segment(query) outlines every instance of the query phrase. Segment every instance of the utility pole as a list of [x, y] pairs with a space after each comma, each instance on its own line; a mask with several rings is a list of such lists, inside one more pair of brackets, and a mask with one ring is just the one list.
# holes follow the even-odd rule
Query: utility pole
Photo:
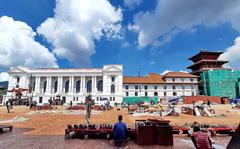
[[[138, 76], [139, 80], [138, 85], [139, 95], [137, 96], [141, 95], [141, 89], [140, 85], [141, 81], [141, 72], [143, 71], [139, 70], [138, 71]], [[139, 107], [140, 105], [139, 109], [140, 107], [140, 114], [142, 110], [142, 106], [140, 102], [140, 97], [138, 97], [139, 101]]]
[[139, 80], [138, 84], [139, 94], [141, 94], [141, 85], [140, 87], [141, 83], [141, 74], [142, 70], [138, 70], [138, 76]]

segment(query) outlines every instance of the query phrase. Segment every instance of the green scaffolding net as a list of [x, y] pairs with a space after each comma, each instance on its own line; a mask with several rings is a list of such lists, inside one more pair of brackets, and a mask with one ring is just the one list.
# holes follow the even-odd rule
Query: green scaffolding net
[[127, 104], [135, 104], [139, 102], [146, 102], [150, 103], [151, 101], [155, 102], [153, 103], [156, 104], [158, 100], [158, 97], [124, 97], [123, 100], [124, 103]]
[[226, 70], [222, 69], [224, 70], [211, 70], [205, 71], [200, 74], [201, 79], [201, 83], [200, 86], [202, 86], [202, 90], [204, 95], [213, 96], [225, 97], [234, 98], [238, 96], [239, 96], [240, 92], [239, 88], [240, 82], [240, 71], [236, 70]]

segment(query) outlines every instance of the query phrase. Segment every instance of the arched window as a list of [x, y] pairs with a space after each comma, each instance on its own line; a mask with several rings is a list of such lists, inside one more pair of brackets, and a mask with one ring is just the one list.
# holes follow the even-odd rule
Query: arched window
[[43, 90], [44, 94], [46, 92], [47, 82], [48, 81], [44, 81]]
[[54, 93], [58, 92], [57, 91], [58, 81], [55, 81], [54, 86]]
[[111, 93], [115, 93], [115, 85], [112, 84], [111, 87]]
[[69, 91], [69, 81], [66, 81], [65, 86], [65, 93], [68, 93]]
[[101, 79], [99, 82], [98, 80], [97, 86], [97, 90], [100, 92], [104, 91], [103, 90], [103, 81]]
[[36, 84], [34, 80], [32, 90], [35, 91], [35, 88]]
[[79, 79], [76, 83], [76, 92], [79, 93], [80, 91], [80, 81]]
[[87, 81], [87, 91], [88, 93], [92, 91], [92, 80], [88, 80], [90, 81]]

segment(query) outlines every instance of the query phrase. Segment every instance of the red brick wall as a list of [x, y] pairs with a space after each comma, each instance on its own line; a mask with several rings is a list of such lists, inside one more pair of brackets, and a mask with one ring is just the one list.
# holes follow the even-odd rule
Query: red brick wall
[[191, 104], [194, 102], [192, 101], [199, 102], [197, 101], [202, 101], [206, 103], [208, 99], [209, 101], [210, 99], [210, 102], [220, 103], [219, 104], [221, 103], [221, 98], [217, 96], [186, 96], [185, 98], [184, 96], [183, 103], [186, 104]]

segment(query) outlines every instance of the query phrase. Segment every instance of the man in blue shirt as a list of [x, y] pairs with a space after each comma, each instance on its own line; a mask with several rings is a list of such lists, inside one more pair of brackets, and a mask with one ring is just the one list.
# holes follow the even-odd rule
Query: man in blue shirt
[[126, 124], [122, 122], [123, 117], [121, 116], [123, 115], [119, 115], [118, 118], [118, 122], [114, 124], [114, 129], [113, 127], [114, 135], [114, 142], [116, 146], [121, 146], [124, 140], [125, 141], [127, 137], [127, 128]]

